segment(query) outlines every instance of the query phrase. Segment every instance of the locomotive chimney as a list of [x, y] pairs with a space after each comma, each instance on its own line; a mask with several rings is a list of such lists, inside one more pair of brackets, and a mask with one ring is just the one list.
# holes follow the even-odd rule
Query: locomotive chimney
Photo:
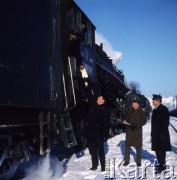
[[103, 43], [100, 43], [100, 47], [102, 51], [103, 49]]

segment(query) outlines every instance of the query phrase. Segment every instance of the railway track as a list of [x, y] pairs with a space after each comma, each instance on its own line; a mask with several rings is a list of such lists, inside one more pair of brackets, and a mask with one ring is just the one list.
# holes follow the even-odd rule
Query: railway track
[[170, 124], [169, 122], [170, 125], [177, 134], [177, 118], [171, 117], [170, 120]]

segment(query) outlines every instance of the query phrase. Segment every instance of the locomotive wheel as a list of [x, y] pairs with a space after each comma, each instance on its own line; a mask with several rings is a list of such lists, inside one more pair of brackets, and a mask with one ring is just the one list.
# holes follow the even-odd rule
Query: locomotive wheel
[[18, 167], [19, 163], [19, 162], [14, 160], [11, 158], [5, 160], [4, 161], [1, 166], [0, 169], [0, 179], [7, 180], [12, 178], [16, 171]]

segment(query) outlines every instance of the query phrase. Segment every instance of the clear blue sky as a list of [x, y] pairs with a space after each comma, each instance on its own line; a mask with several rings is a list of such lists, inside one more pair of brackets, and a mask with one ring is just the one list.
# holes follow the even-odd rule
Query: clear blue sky
[[152, 97], [152, 94], [157, 93], [161, 93], [161, 96], [168, 97], [177, 95], [177, 0], [74, 0], [78, 5], [86, 14], [96, 27], [96, 31], [104, 36], [111, 44], [114, 49], [122, 53], [122, 59], [116, 64], [118, 68], [123, 70], [125, 76], [128, 83], [135, 82], [139, 85], [139, 90], [148, 97]]

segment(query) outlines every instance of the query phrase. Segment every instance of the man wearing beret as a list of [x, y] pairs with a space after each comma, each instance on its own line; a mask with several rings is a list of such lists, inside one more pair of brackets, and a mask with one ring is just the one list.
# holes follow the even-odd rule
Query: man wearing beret
[[153, 94], [152, 102], [154, 106], [153, 113], [152, 111], [151, 126], [151, 131], [152, 145], [151, 147], [152, 151], [155, 151], [158, 163], [158, 166], [156, 166], [156, 172], [159, 173], [166, 169], [166, 151], [171, 151], [170, 137], [168, 128], [169, 124], [169, 112], [167, 107], [162, 104], [162, 97], [161, 95]]

